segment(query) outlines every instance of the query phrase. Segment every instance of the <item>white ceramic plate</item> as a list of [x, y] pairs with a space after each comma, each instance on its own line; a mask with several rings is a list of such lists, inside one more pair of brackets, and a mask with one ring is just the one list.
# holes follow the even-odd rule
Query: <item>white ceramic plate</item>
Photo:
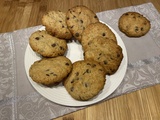
[[[24, 62], [25, 66], [25, 68], [28, 79], [34, 88], [43, 96], [51, 101], [55, 102], [55, 103], [67, 106], [81, 106], [90, 105], [98, 102], [104, 99], [109, 96], [109, 95], [115, 91], [122, 81], [126, 72], [128, 60], [127, 58], [127, 54], [125, 46], [121, 38], [114, 29], [113, 29], [109, 26], [116, 36], [118, 43], [122, 48], [124, 57], [118, 70], [115, 74], [110, 76], [106, 76], [106, 78], [107, 80], [103, 90], [94, 98], [88, 101], [78, 101], [72, 98], [68, 93], [62, 84], [59, 85], [51, 88], [43, 86], [34, 82], [29, 76], [29, 69], [32, 64], [36, 61], [40, 59], [42, 58], [30, 48], [30, 45], [28, 45], [26, 49]], [[67, 57], [73, 62], [84, 59], [83, 58], [83, 51], [81, 45], [77, 42], [73, 41], [69, 43], [68, 44], [68, 50], [66, 54], [66, 58]], [[44, 29], [44, 28], [45, 27], [41, 28]]]

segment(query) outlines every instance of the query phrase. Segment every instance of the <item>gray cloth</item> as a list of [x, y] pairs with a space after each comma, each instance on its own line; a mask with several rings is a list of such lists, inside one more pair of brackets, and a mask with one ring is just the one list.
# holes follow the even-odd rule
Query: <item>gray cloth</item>
[[[124, 94], [141, 89], [145, 87], [151, 86], [160, 83], [160, 15], [151, 2], [142, 5], [134, 6], [101, 12], [97, 13], [100, 20], [107, 23], [109, 25], [120, 35], [125, 45], [127, 50], [128, 60], [128, 65], [126, 74], [121, 84], [110, 96], [103, 100], [104, 101], [120, 95]], [[31, 34], [32, 33], [42, 27], [41, 25], [33, 27], [19, 30], [7, 33], [0, 34], [0, 119], [18, 120], [45, 120], [58, 117], [66, 114], [72, 112], [85, 108], [87, 106], [81, 107], [70, 107], [59, 105], [55, 103], [48, 100], [39, 94], [31, 85], [26, 75], [24, 67], [24, 57], [26, 48], [28, 43], [28, 39]], [[136, 11], [141, 13], [151, 21], [151, 30], [145, 36], [138, 38], [132, 38], [126, 37], [123, 33], [119, 31], [118, 26], [118, 19], [123, 13], [128, 11]]]

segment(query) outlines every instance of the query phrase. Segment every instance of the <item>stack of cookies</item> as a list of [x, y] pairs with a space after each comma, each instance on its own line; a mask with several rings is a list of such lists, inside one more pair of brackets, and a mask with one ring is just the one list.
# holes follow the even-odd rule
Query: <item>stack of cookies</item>
[[[89, 100], [95, 97], [104, 87], [106, 80], [106, 75], [113, 75], [118, 69], [120, 65], [123, 58], [123, 54], [122, 49], [118, 44], [115, 34], [112, 31], [106, 24], [100, 22], [98, 18], [94, 12], [85, 6], [79, 5], [69, 9], [66, 13], [59, 11], [50, 11], [42, 17], [42, 23], [45, 27], [45, 30], [35, 32], [31, 35], [29, 39], [29, 43], [31, 47], [34, 51], [42, 56], [42, 59], [34, 62], [31, 66], [29, 70], [29, 74], [33, 81], [42, 84], [46, 86], [52, 86], [56, 85], [61, 82], [62, 82], [64, 86], [70, 95], [75, 99], [84, 101]], [[80, 60], [73, 63], [64, 55], [68, 49], [67, 44], [68, 40], [72, 39], [75, 38], [82, 46], [84, 53], [84, 60]], [[125, 31], [122, 26], [120, 21], [120, 30]]]

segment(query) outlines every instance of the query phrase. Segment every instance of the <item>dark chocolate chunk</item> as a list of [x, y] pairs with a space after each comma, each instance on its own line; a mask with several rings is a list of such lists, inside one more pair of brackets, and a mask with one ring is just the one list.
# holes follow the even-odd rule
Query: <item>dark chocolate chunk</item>
[[55, 47], [56, 45], [56, 43], [54, 43], [50, 46]]
[[38, 40], [41, 38], [37, 37], [34, 39]]

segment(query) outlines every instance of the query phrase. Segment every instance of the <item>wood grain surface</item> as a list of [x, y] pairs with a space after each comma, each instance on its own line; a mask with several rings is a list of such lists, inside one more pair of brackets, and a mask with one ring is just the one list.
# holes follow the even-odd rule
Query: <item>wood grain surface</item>
[[[108, 10], [125, 7], [135, 5], [144, 4], [142, 3], [152, 2], [158, 11], [160, 12], [160, 0], [0, 0], [0, 33], [8, 32], [11, 31], [28, 27], [39, 25], [41, 24], [41, 18], [43, 14], [50, 10], [57, 10], [66, 11], [73, 6], [81, 4], [87, 6], [95, 12], [98, 12]], [[86, 108], [55, 119], [56, 120], [160, 120], [160, 85], [156, 85], [151, 87], [150, 87], [117, 97], [104, 102]]]

